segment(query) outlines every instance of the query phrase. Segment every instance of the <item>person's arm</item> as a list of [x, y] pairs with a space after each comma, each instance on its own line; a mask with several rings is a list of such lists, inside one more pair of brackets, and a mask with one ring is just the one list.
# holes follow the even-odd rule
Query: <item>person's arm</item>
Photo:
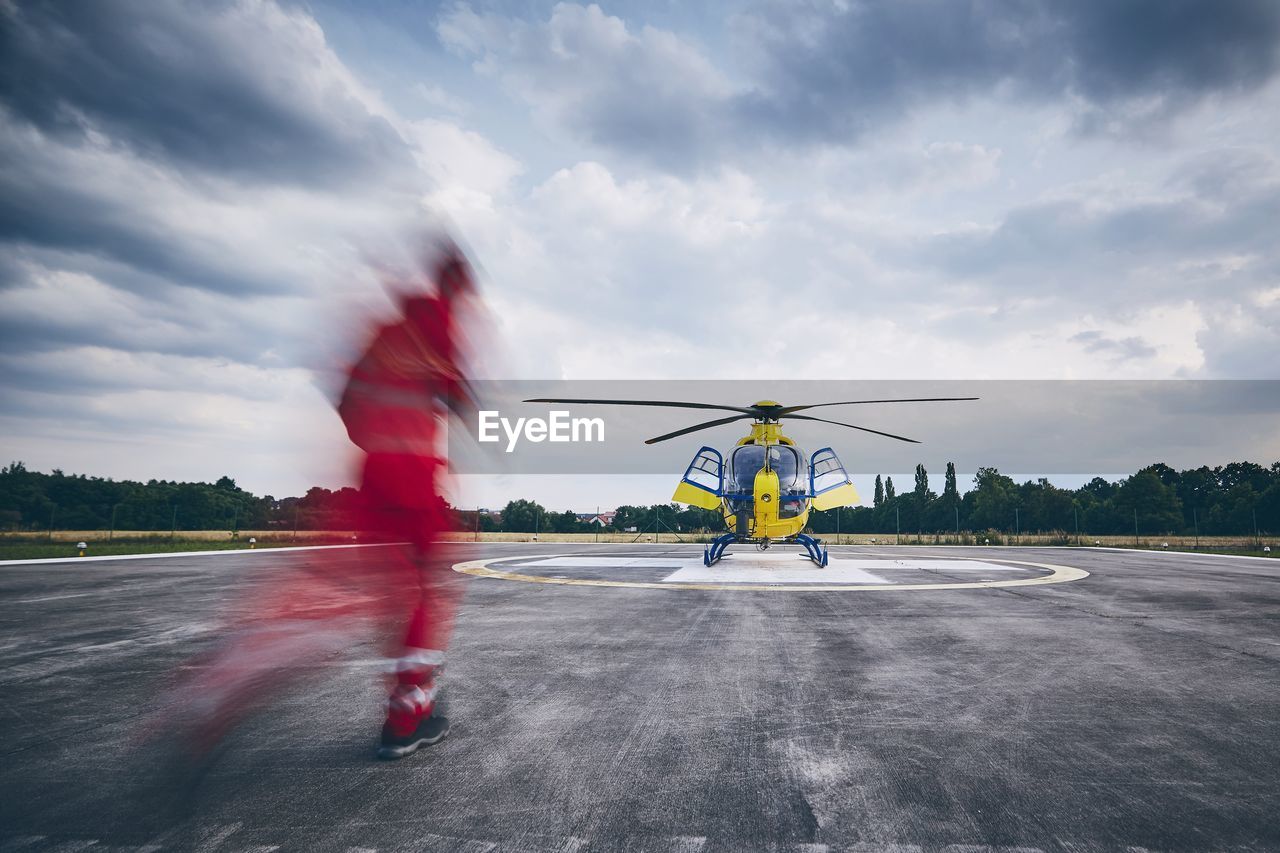
[[443, 399], [449, 411], [462, 422], [469, 424], [473, 423], [478, 415], [478, 401], [473, 387], [469, 381], [460, 376], [446, 383]]

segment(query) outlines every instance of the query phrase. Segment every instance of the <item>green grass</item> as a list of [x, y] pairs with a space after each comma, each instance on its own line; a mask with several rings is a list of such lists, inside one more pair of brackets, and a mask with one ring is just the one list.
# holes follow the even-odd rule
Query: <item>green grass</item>
[[[248, 536], [239, 539], [183, 538], [141, 538], [119, 537], [112, 541], [94, 541], [87, 536], [86, 556], [115, 556], [158, 553], [243, 550], [249, 549]], [[21, 535], [0, 538], [0, 560], [16, 560], [77, 557], [78, 553], [75, 542], [57, 540], [50, 542], [41, 537]], [[1248, 546], [1207, 545], [1197, 548], [1187, 545], [1172, 545], [1167, 550], [1151, 543], [1144, 543], [1137, 547], [1116, 542], [1106, 542], [1110, 546], [1146, 551], [1174, 551], [1187, 553], [1226, 554], [1273, 558], [1280, 557], [1280, 549], [1273, 544], [1271, 553]], [[256, 545], [258, 549], [285, 547], [301, 545], [346, 544], [350, 542], [346, 535], [325, 535], [296, 539], [286, 535], [258, 536]], [[867, 544], [867, 535], [841, 537], [848, 544]], [[835, 536], [823, 536], [828, 544], [835, 544]], [[902, 544], [917, 544], [904, 536]], [[1040, 545], [1048, 544], [1030, 541], [1019, 544]], [[555, 536], [548, 536], [544, 541], [555, 541]], [[884, 536], [881, 545], [893, 538]], [[685, 537], [687, 541], [699, 541], [695, 538]]]
[[[91, 542], [85, 552], [85, 556], [111, 556], [160, 553], [203, 551], [248, 550], [250, 545], [245, 539], [218, 541], [177, 538], [173, 540], [122, 540]], [[0, 541], [0, 560], [15, 560], [75, 557], [80, 553], [75, 543], [23, 540]], [[288, 539], [267, 541], [258, 540], [257, 548], [287, 547], [300, 544], [320, 544], [312, 542], [294, 542]]]

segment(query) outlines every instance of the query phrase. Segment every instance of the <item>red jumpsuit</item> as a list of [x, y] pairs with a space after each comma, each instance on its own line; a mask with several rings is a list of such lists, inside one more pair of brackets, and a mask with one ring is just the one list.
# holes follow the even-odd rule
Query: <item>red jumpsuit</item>
[[473, 405], [457, 363], [453, 296], [471, 285], [462, 260], [452, 255], [436, 272], [442, 295], [406, 299], [403, 318], [380, 328], [358, 362], [352, 367], [338, 410], [353, 442], [364, 451], [359, 501], [347, 520], [364, 544], [386, 542], [384, 547], [306, 551], [260, 575], [250, 595], [238, 604], [239, 614], [218, 647], [199, 657], [175, 686], [160, 715], [186, 723], [193, 736], [190, 746], [195, 754], [207, 754], [244, 715], [259, 708], [326, 659], [351, 648], [371, 619], [395, 632], [395, 684], [387, 707], [387, 727], [394, 736], [408, 736], [435, 708], [437, 682], [461, 593], [459, 578], [447, 566], [425, 560], [431, 545], [449, 525], [448, 510], [438, 490], [442, 461], [435, 450], [438, 427], [447, 405], [460, 412]]
[[417, 297], [406, 302], [403, 320], [383, 327], [352, 370], [338, 409], [352, 441], [366, 453], [361, 479], [360, 504], [355, 521], [365, 540], [410, 543], [407, 550], [398, 546], [371, 556], [367, 567], [379, 566], [388, 587], [416, 590], [415, 602], [396, 666], [397, 684], [388, 703], [388, 722], [394, 735], [409, 734], [434, 708], [439, 673], [458, 604], [459, 586], [446, 567], [431, 567], [422, 559], [435, 540], [449, 525], [447, 509], [437, 486], [442, 464], [436, 449], [438, 422], [446, 413], [445, 407], [471, 401], [456, 362], [452, 303], [444, 297]]

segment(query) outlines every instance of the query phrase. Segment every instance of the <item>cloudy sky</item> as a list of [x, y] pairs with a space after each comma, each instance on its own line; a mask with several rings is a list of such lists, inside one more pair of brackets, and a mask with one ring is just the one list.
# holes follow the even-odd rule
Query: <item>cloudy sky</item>
[[[1269, 0], [1083, 0], [663, 3], [169, 2], [0, 3], [0, 432], [5, 456], [33, 467], [129, 478], [213, 479], [225, 472], [258, 493], [286, 494], [344, 479], [341, 428], [326, 397], [356, 318], [380, 311], [380, 279], [406, 266], [416, 234], [447, 225], [480, 266], [497, 333], [488, 371], [495, 378], [1155, 379], [1280, 378], [1280, 151], [1280, 7]], [[666, 480], [649, 494], [565, 481], [532, 490], [549, 503], [666, 498]], [[480, 503], [531, 490], [513, 481], [476, 487]]]

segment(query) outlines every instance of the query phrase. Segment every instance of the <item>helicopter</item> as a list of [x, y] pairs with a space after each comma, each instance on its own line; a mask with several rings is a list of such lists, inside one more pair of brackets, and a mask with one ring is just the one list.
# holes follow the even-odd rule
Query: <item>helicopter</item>
[[733, 543], [750, 543], [763, 552], [775, 542], [800, 545], [808, 558], [820, 567], [828, 565], [828, 553], [819, 540], [804, 532], [810, 512], [856, 505], [861, 501], [841, 461], [831, 447], [821, 448], [808, 457], [794, 441], [782, 433], [781, 419], [812, 421], [850, 428], [910, 443], [921, 443], [914, 439], [852, 424], [796, 413], [820, 407], [889, 403], [971, 401], [978, 397], [939, 397], [923, 398], [843, 401], [787, 406], [765, 399], [744, 407], [675, 401], [540, 398], [523, 401], [533, 403], [639, 406], [728, 411], [733, 415], [697, 424], [646, 440], [646, 444], [658, 443], [698, 431], [743, 420], [751, 420], [750, 433], [737, 441], [727, 457], [710, 445], [699, 448], [674, 491], [672, 501], [711, 510], [720, 510], [727, 529], [704, 550], [703, 561], [707, 567], [719, 561]]

